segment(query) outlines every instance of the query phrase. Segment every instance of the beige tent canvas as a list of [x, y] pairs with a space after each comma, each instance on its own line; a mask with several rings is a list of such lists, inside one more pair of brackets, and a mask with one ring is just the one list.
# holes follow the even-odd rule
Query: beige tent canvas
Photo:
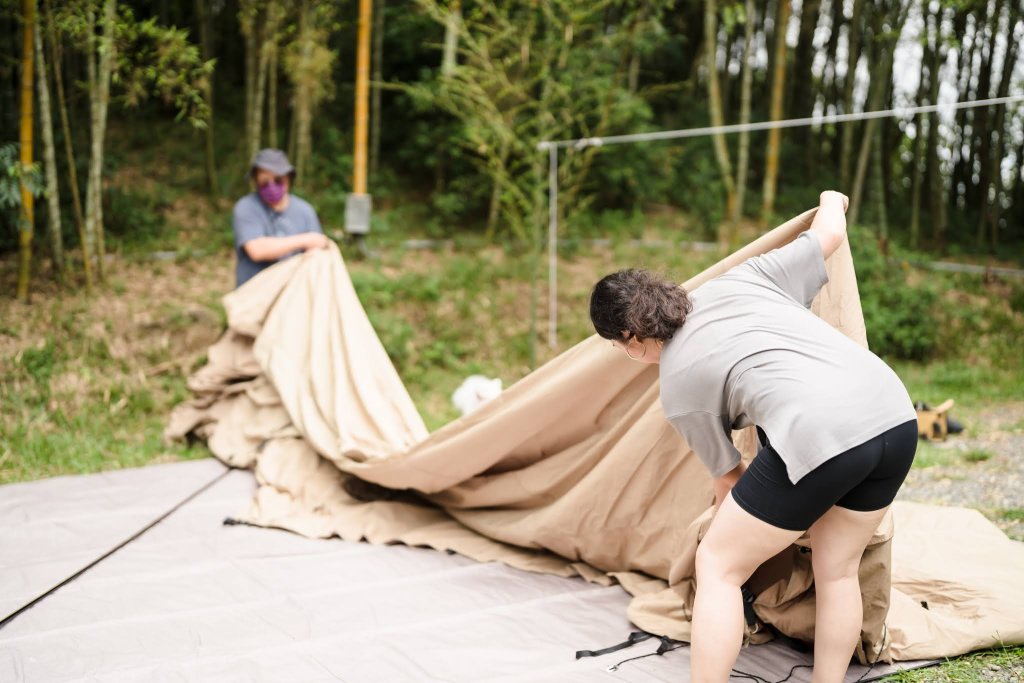
[[[224, 298], [229, 328], [210, 352], [208, 364], [189, 380], [196, 397], [176, 409], [166, 432], [170, 438], [200, 437], [226, 464], [253, 468], [260, 487], [241, 519], [252, 524], [288, 529], [304, 535], [432, 547], [534, 571], [619, 584], [633, 596], [627, 616], [641, 629], [687, 641], [694, 586], [692, 557], [712, 517], [712, 481], [694, 453], [661, 415], [656, 368], [632, 363], [597, 337], [584, 340], [509, 388], [497, 400], [429, 435], [359, 302], [339, 253], [334, 248], [281, 262]], [[950, 656], [989, 646], [1024, 642], [1024, 547], [1008, 539], [977, 512], [898, 503], [876, 532], [860, 565], [866, 617], [857, 655], [862, 661], [923, 659]], [[763, 566], [751, 580], [759, 622], [748, 629], [751, 643], [770, 639], [766, 623], [786, 635], [810, 641], [813, 634], [814, 595], [808, 544], [802, 540]], [[829, 280], [811, 310], [857, 342], [867, 344], [849, 245], [844, 244], [828, 261]], [[810, 226], [813, 210], [783, 224], [687, 282], [690, 290], [750, 257], [784, 245]], [[755, 436], [748, 430], [733, 435], [746, 458], [753, 457]], [[380, 485], [383, 499], [366, 502], [353, 481]]]

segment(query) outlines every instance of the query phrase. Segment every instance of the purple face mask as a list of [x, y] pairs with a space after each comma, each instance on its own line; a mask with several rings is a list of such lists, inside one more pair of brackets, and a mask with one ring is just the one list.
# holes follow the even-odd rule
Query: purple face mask
[[274, 205], [281, 201], [284, 196], [286, 191], [284, 183], [269, 182], [263, 185], [259, 186], [258, 191], [259, 195], [263, 201], [269, 205]]

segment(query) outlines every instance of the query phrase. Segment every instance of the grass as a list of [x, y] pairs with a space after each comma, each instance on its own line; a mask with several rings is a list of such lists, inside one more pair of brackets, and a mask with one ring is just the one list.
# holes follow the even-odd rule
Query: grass
[[[219, 333], [222, 312], [209, 308], [203, 287], [210, 287], [208, 264], [145, 266], [116, 262], [117, 274], [104, 292], [91, 298], [80, 292], [43, 290], [31, 307], [10, 301], [0, 302], [0, 317], [9, 322], [9, 333], [0, 337], [0, 483], [208, 456], [207, 450], [162, 442], [163, 425], [171, 408], [188, 396], [184, 377]], [[6, 269], [0, 269], [0, 278], [10, 275]]]
[[1012, 509], [1006, 509], [998, 511], [998, 516], [1005, 520], [1018, 521], [1024, 521], [1024, 509], [1016, 508]]
[[924, 363], [889, 358], [887, 360], [903, 381], [912, 397], [935, 405], [950, 397], [955, 398], [958, 407], [952, 411], [955, 415], [961, 413], [964, 406], [975, 406], [1000, 401], [1021, 400], [1024, 396], [1021, 379], [1024, 374], [1024, 362], [1019, 351], [1005, 355], [1001, 353], [965, 355], [939, 359]]
[[[1024, 676], [1024, 647], [1004, 647], [970, 654], [947, 660], [937, 666], [901, 672], [881, 679], [890, 683], [987, 683], [994, 680], [1003, 681], [1021, 680]], [[996, 672], [990, 667], [1000, 667]]]
[[918, 468], [965, 466], [987, 461], [993, 457], [992, 453], [986, 450], [978, 449], [963, 450], [926, 441], [920, 441], [913, 467]]
[[965, 461], [970, 463], [983, 462], [989, 460], [993, 455], [991, 452], [980, 449], [966, 451], [962, 456]]

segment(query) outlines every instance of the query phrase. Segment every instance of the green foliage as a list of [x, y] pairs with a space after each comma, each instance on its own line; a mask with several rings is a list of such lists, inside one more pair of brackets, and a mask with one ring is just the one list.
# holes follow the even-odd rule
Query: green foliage
[[119, 59], [114, 82], [123, 85], [123, 100], [127, 106], [135, 106], [155, 92], [167, 104], [176, 110], [178, 120], [185, 119], [195, 128], [205, 128], [210, 106], [205, 99], [207, 83], [213, 74], [214, 60], [202, 62], [197, 45], [190, 43], [187, 29], [159, 26], [154, 18], [136, 23], [129, 9], [121, 5], [120, 25], [125, 43], [117, 53]]
[[134, 189], [114, 186], [105, 193], [104, 225], [108, 236], [123, 247], [151, 246], [158, 242], [164, 235], [166, 223], [163, 212], [170, 204], [169, 199], [159, 193], [141, 191]]
[[1011, 285], [1011, 292], [1007, 300], [1010, 306], [1011, 310], [1017, 313], [1024, 313], [1024, 280], [1018, 280]]
[[[443, 73], [435, 80], [405, 85], [405, 90], [420, 107], [440, 107], [459, 122], [454, 138], [486, 181], [489, 217], [517, 238], [526, 238], [541, 212], [540, 200], [546, 181], [546, 155], [537, 149], [538, 142], [581, 135], [596, 136], [648, 126], [652, 115], [642, 100], [624, 87], [627, 59], [642, 17], [641, 3], [579, 2], [555, 0], [539, 4], [480, 2], [469, 7], [458, 32], [459, 60], [450, 73]], [[586, 206], [585, 188], [598, 155], [595, 148], [563, 155], [560, 176], [563, 209], [572, 212]], [[609, 164], [607, 179], [631, 197], [649, 174], [643, 171], [615, 176], [616, 166]], [[450, 7], [436, 0], [419, 0], [419, 6], [441, 26], [450, 21]], [[454, 215], [468, 205], [450, 195], [441, 202], [441, 210]], [[614, 3], [619, 14], [620, 31], [607, 31], [607, 13]]]
[[699, 149], [690, 155], [678, 166], [679, 170], [677, 175], [680, 193], [686, 195], [685, 204], [697, 224], [702, 230], [702, 234], [693, 234], [692, 239], [714, 239], [718, 227], [725, 218], [725, 207], [722, 198], [725, 193], [721, 176], [713, 157], [708, 142], [707, 153], [702, 153]]
[[52, 337], [47, 339], [42, 347], [26, 349], [21, 355], [22, 370], [33, 380], [37, 387], [46, 392], [47, 385], [53, 373], [56, 355]]
[[937, 349], [940, 339], [937, 315], [938, 297], [937, 290], [926, 281], [915, 285], [908, 284], [906, 270], [889, 264], [873, 235], [865, 229], [852, 226], [848, 235], [853, 252], [869, 346], [877, 354], [901, 359], [924, 360], [933, 356]]
[[14, 143], [0, 145], [0, 212], [5, 216], [9, 216], [13, 224], [17, 224], [17, 215], [21, 205], [21, 185], [23, 181], [31, 194], [35, 197], [41, 196], [45, 191], [45, 182], [38, 163], [34, 163], [26, 167], [20, 162], [18, 144]]
[[189, 42], [187, 30], [159, 25], [154, 18], [138, 21], [129, 5], [118, 3], [111, 43], [97, 37], [97, 17], [102, 14], [101, 2], [94, 0], [76, 0], [55, 6], [54, 21], [61, 38], [66, 37], [87, 58], [108, 46], [113, 50], [112, 85], [120, 88], [122, 103], [130, 108], [136, 106], [156, 93], [163, 102], [176, 110], [178, 119], [186, 119], [193, 127], [203, 128], [210, 108], [204, 97], [206, 84], [213, 74], [214, 60], [202, 62], [197, 46]]
[[[286, 30], [294, 38], [286, 44], [284, 52], [285, 74], [300, 92], [300, 96], [308, 99], [310, 108], [334, 96], [335, 85], [331, 75], [338, 55], [327, 46], [328, 36], [339, 27], [335, 17], [338, 8], [331, 2], [315, 2], [310, 4], [309, 15], [304, 17], [300, 16], [299, 25], [289, 25]], [[302, 21], [307, 21], [310, 25], [303, 31]]]

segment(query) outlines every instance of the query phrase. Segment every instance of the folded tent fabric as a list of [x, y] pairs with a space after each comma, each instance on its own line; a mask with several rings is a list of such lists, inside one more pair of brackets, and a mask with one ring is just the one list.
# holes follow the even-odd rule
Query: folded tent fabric
[[[213, 453], [233, 466], [254, 467], [260, 488], [244, 519], [250, 523], [289, 529], [306, 535], [427, 546], [455, 551], [475, 559], [605, 583], [617, 581], [635, 597], [628, 616], [643, 630], [688, 640], [695, 549], [711, 518], [712, 482], [697, 457], [661, 415], [656, 368], [632, 363], [595, 336], [579, 343], [518, 382], [481, 409], [429, 435], [360, 304], [339, 253], [334, 247], [277, 264], [225, 298], [229, 329], [211, 350], [209, 363], [190, 382], [198, 396], [174, 411], [166, 435], [180, 439], [190, 432], [206, 439]], [[979, 604], [999, 590], [1001, 599], [987, 602], [981, 626], [974, 608], [946, 604], [937, 612], [917, 598], [927, 581], [907, 582], [895, 566], [890, 583], [893, 524], [888, 515], [869, 545], [860, 567], [866, 618], [858, 655], [862, 661], [949, 656], [1000, 642], [1024, 642], [1024, 588], [996, 586], [981, 565], [958, 576]], [[809, 640], [813, 635], [813, 580], [805, 541], [766, 564], [753, 578], [757, 616], [785, 634]], [[811, 305], [813, 312], [862, 345], [866, 338], [851, 254], [846, 243], [827, 263], [830, 281]], [[750, 257], [783, 245], [810, 226], [812, 210], [779, 226], [684, 284], [690, 290]], [[345, 481], [353, 476], [388, 488], [416, 490], [425, 504], [399, 500], [360, 502], [346, 492]], [[911, 507], [896, 507], [896, 518], [911, 520], [900, 532], [902, 544], [935, 546], [937, 540], [915, 530], [922, 516]], [[733, 435], [745, 458], [753, 457], [756, 438], [752, 428]], [[1020, 573], [1024, 560], [1002, 534], [997, 548]], [[938, 578], [944, 567], [934, 562], [923, 570]], [[762, 629], [750, 636], [754, 642], [771, 637]], [[973, 517], [962, 528], [987, 521]]]

